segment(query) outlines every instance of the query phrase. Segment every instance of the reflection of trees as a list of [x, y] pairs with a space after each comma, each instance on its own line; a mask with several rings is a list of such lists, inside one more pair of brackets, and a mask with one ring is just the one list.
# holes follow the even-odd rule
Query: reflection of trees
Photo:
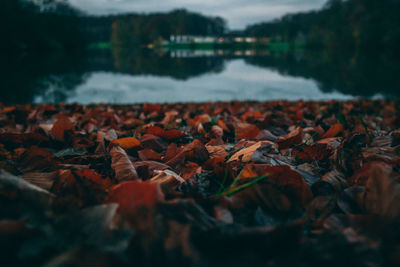
[[0, 66], [0, 85], [2, 89], [2, 93], [0, 97], [0, 102], [11, 103], [29, 103], [39, 96], [47, 102], [56, 102], [65, 101], [67, 93], [72, 91], [79, 85], [85, 81], [86, 74], [97, 71], [119, 72], [134, 75], [146, 75], [165, 76], [177, 79], [185, 80], [205, 73], [214, 72], [222, 72], [224, 64], [224, 59], [216, 57], [188, 58], [171, 58], [169, 53], [158, 54], [150, 50], [136, 49], [125, 49], [119, 48], [112, 51], [108, 50], [92, 50], [82, 57], [74, 57], [70, 55], [55, 53], [51, 54], [31, 56], [19, 60], [12, 57], [2, 58]]
[[246, 62], [249, 64], [276, 69], [282, 74], [307, 78], [311, 78], [317, 81], [321, 90], [325, 92], [329, 92], [336, 90], [345, 94], [349, 94], [359, 96], [371, 96], [378, 93], [388, 96], [399, 96], [400, 92], [400, 81], [397, 77], [400, 72], [400, 60], [389, 56], [368, 51], [359, 51], [353, 54], [345, 51], [324, 50], [318, 51], [305, 50], [303, 55], [292, 53], [287, 53], [277, 54], [270, 56], [246, 58]]
[[0, 102], [11, 103], [30, 103], [34, 100], [36, 96], [43, 96], [51, 91], [51, 95], [47, 95], [46, 101], [56, 102], [65, 100], [65, 93], [73, 89], [84, 81], [85, 77], [84, 72], [81, 68], [81, 60], [73, 57], [67, 57], [63, 54], [53, 54], [39, 55], [18, 59], [7, 57], [3, 54], [4, 58], [2, 58], [0, 66], [0, 87], [2, 92], [0, 98]]
[[145, 49], [129, 49], [121, 47], [117, 47], [113, 49], [114, 65], [115, 71], [135, 75], [149, 75], [166, 76], [178, 79], [186, 79], [210, 72], [221, 72], [223, 69], [224, 59], [220, 57], [208, 57], [186, 58], [174, 58], [170, 57], [169, 53], [155, 53], [154, 51]]
[[[79, 85], [85, 81], [86, 73], [99, 71], [118, 72], [133, 75], [145, 75], [164, 76], [183, 80], [192, 78], [207, 73], [213, 72], [217, 73], [223, 70], [225, 61], [243, 56], [237, 56], [233, 53], [220, 57], [172, 58], [168, 52], [162, 53], [156, 53], [152, 50], [117, 48], [113, 50], [91, 50], [85, 57], [74, 57], [64, 54], [38, 55], [34, 57], [26, 57], [20, 60], [11, 57], [1, 58], [0, 71], [0, 84], [2, 91], [0, 102], [13, 103], [30, 103], [39, 95], [46, 101], [56, 102], [65, 100], [67, 95]], [[261, 53], [257, 56], [245, 57], [245, 61], [250, 64], [278, 70], [281, 74], [314, 79], [318, 82], [320, 89], [325, 92], [337, 90], [345, 94], [350, 94], [360, 96], [371, 96], [378, 93], [388, 96], [399, 96], [400, 82], [396, 77], [400, 71], [400, 60], [395, 58], [366, 52], [355, 54], [338, 51], [306, 51], [276, 54]]]

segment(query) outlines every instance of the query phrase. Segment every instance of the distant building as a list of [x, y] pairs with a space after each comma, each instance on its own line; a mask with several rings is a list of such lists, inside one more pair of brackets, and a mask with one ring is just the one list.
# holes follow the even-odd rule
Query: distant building
[[263, 44], [267, 44], [270, 42], [270, 38], [264, 37], [259, 38], [247, 36], [226, 36], [222, 37], [208, 36], [184, 35], [171, 35], [169, 42], [163, 44], [163, 45], [167, 44], [179, 44], [181, 45], [200, 44], [254, 44], [258, 43]]
[[170, 42], [180, 44], [189, 44], [194, 43], [192, 44], [207, 43], [215, 43], [219, 40], [218, 39], [217, 37], [208, 36], [204, 36], [184, 35], [173, 35], [171, 36], [170, 37]]

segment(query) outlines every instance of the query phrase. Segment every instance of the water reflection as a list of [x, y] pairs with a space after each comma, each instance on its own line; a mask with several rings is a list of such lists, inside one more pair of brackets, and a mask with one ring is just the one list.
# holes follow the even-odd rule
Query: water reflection
[[6, 57], [0, 67], [0, 85], [2, 89], [0, 101], [8, 103], [53, 102], [110, 102], [117, 103], [140, 102], [212, 101], [246, 100], [301, 99], [345, 99], [357, 96], [371, 97], [375, 95], [390, 96], [399, 96], [400, 82], [396, 77], [400, 72], [399, 61], [392, 58], [371, 55], [367, 57], [362, 54], [349, 55], [341, 52], [307, 51], [282, 52], [233, 50], [177, 50], [173, 51], [140, 49], [115, 47], [111, 50], [92, 50], [83, 56], [72, 58], [61, 55], [54, 55], [50, 57], [22, 58], [17, 60]]
[[[247, 100], [269, 100], [282, 99], [295, 100], [300, 98], [316, 100], [329, 98], [340, 99], [347, 99], [351, 97], [338, 93], [324, 93], [320, 91], [313, 80], [307, 79], [281, 76], [278, 72], [264, 69], [246, 64], [243, 59], [227, 61], [224, 71], [220, 73], [211, 73], [186, 80], [179, 80], [171, 78], [150, 75], [146, 76], [138, 76], [101, 72], [92, 74], [85, 83], [79, 86], [67, 96], [67, 102], [77, 102], [86, 103], [101, 102], [105, 99], [112, 103], [169, 102], [183, 102], [194, 101], [198, 102], [209, 101], [225, 101], [246, 99]], [[42, 98], [37, 98], [36, 102], [42, 102], [47, 100]]]

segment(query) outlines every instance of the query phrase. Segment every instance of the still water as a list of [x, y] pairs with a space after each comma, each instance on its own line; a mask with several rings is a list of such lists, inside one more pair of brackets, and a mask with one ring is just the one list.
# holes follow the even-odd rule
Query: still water
[[[268, 100], [285, 99], [290, 100], [305, 99], [309, 100], [330, 99], [348, 99], [352, 97], [339, 92], [325, 93], [319, 90], [316, 82], [312, 79], [298, 78], [280, 74], [276, 71], [264, 69], [246, 64], [241, 58], [226, 63], [225, 69], [219, 73], [210, 73], [185, 80], [179, 80], [172, 78], [149, 75], [142, 75], [134, 76], [126, 74], [107, 72], [97, 72], [91, 73], [85, 82], [66, 94], [65, 101], [69, 103], [76, 102], [87, 104], [101, 102], [124, 103], [151, 102], [192, 102], [246, 100]], [[48, 102], [51, 98], [52, 88], [43, 95], [35, 98], [36, 103]]]
[[396, 95], [399, 83], [392, 74], [399, 69], [386, 64], [383, 72], [376, 69], [370, 74], [374, 62], [357, 62], [352, 58], [353, 64], [348, 64], [347, 58], [340, 59], [333, 55], [297, 53], [273, 54], [267, 51], [260, 52], [248, 51], [165, 51], [156, 53], [152, 51], [136, 51], [125, 49], [108, 51], [94, 51], [77, 60], [68, 60], [56, 57], [47, 61], [34, 61], [34, 63], [16, 63], [14, 67], [18, 69], [17, 73], [9, 71], [2, 79], [3, 83], [2, 88], [10, 88], [11, 90], [3, 91], [0, 101], [12, 103], [46, 103], [59, 102], [88, 104], [93, 103], [159, 103], [246, 100], [264, 101], [281, 99], [294, 100], [350, 99], [360, 97], [382, 97]]

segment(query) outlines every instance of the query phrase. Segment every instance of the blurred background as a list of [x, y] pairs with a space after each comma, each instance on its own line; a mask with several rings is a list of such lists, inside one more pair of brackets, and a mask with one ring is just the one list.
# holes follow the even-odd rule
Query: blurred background
[[0, 12], [0, 86], [1, 90], [0, 101], [7, 104], [28, 103], [76, 102], [83, 103], [191, 102], [245, 100], [269, 100], [284, 99], [291, 100], [348, 99], [360, 97], [377, 98], [391, 98], [400, 96], [400, 50], [400, 0], [282, 0], [258, 0], [186, 1], [100, 0], [3, 0]]

